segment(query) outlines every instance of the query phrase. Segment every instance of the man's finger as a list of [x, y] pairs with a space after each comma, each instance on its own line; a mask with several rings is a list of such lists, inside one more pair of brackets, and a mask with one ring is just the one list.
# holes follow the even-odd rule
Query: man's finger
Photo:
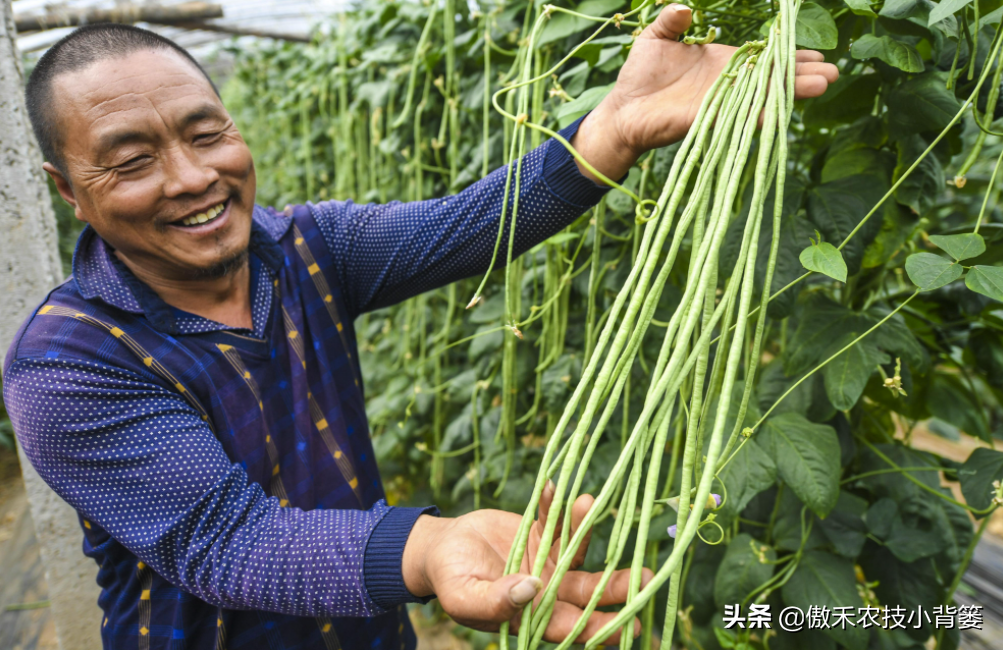
[[821, 96], [826, 90], [829, 83], [825, 76], [819, 75], [798, 75], [795, 80], [795, 99], [807, 99]]
[[655, 21], [643, 32], [642, 36], [649, 36], [653, 38], [675, 41], [689, 28], [692, 20], [692, 12], [689, 7], [678, 4], [670, 4], [658, 15]]
[[806, 75], [804, 76], [819, 75], [825, 77], [829, 83], [835, 82], [839, 76], [838, 68], [833, 64], [821, 62], [798, 62], [795, 66], [795, 76]]
[[[572, 529], [571, 534], [574, 535], [585, 518], [593, 505], [595, 500], [591, 495], [585, 494], [578, 497], [575, 502], [572, 509]], [[584, 563], [592, 533], [590, 528], [586, 533], [573, 558], [571, 568], [578, 568]]]
[[824, 61], [824, 55], [818, 51], [810, 50], [797, 50], [795, 58], [796, 62], [819, 62]]
[[[602, 578], [602, 572], [569, 571], [564, 577], [558, 589], [558, 599], [583, 608], [589, 603], [600, 583]], [[626, 601], [630, 578], [630, 569], [621, 569], [613, 573], [600, 598], [597, 606], [603, 606], [621, 604]], [[641, 588], [647, 585], [654, 575], [650, 569], [644, 568], [642, 573]]]
[[[544, 640], [551, 642], [561, 642], [570, 634], [576, 624], [583, 614], [583, 610], [568, 603], [557, 601], [554, 606], [553, 614], [544, 635]], [[592, 637], [605, 625], [616, 617], [616, 613], [608, 612], [594, 612], [590, 617], [583, 630], [575, 640], [576, 643], [584, 643]], [[620, 640], [620, 631], [619, 629], [602, 641], [603, 645], [618, 645]], [[641, 629], [640, 620], [634, 618], [634, 637], [639, 636]]]
[[548, 480], [547, 484], [542, 492], [538, 508], [538, 519], [541, 533], [546, 526], [549, 510], [553, 501], [554, 495], [556, 490], [556, 486], [552, 480]]
[[453, 598], [451, 593], [440, 594], [439, 598], [447, 612], [458, 621], [481, 624], [488, 623], [500, 624], [513, 618], [531, 601], [536, 597], [542, 588], [542, 582], [539, 578], [522, 574], [512, 574], [493, 581], [475, 579], [464, 589], [462, 597]]

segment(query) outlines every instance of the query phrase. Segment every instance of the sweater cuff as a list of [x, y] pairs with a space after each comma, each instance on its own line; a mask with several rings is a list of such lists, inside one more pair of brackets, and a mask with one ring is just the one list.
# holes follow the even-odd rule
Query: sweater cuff
[[[574, 158], [564, 145], [555, 139], [551, 139], [547, 144], [547, 149], [542, 168], [543, 181], [554, 194], [569, 204], [582, 208], [588, 208], [596, 204], [612, 187], [598, 184], [582, 174]], [[588, 115], [588, 113], [557, 133], [569, 142], [578, 130], [581, 123]]]
[[439, 509], [435, 506], [421, 507], [392, 507], [383, 517], [370, 535], [365, 549], [363, 574], [365, 586], [370, 598], [376, 605], [384, 610], [390, 610], [403, 603], [428, 603], [435, 595], [421, 598], [414, 596], [407, 590], [402, 573], [402, 561], [405, 545], [416, 520], [423, 514], [439, 516]]

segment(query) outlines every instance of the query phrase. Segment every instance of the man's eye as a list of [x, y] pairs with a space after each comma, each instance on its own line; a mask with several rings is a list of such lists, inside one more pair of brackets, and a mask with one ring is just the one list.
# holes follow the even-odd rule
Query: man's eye
[[130, 159], [118, 166], [118, 168], [124, 170], [128, 170], [137, 168], [141, 166], [149, 160], [149, 156], [145, 155], [140, 155]]
[[213, 132], [211, 133], [206, 133], [197, 135], [194, 139], [196, 142], [205, 143], [211, 143], [220, 136], [222, 132]]

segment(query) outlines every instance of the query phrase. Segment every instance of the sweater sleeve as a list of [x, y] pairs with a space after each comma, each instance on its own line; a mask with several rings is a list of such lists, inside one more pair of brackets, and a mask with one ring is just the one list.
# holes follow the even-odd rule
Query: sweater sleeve
[[[369, 579], [380, 593], [378, 605], [366, 592], [365, 555], [370, 536], [389, 512], [408, 510], [391, 508], [382, 500], [368, 510], [305, 510], [280, 506], [277, 498], [267, 496], [259, 484], [250, 480], [241, 464], [231, 462], [210, 428], [182, 397], [134, 373], [98, 362], [43, 358], [15, 360], [4, 377], [4, 400], [15, 430], [30, 462], [49, 486], [87, 519], [96, 523], [169, 582], [211, 604], [229, 609], [264, 610], [299, 616], [372, 616], [400, 602], [415, 600], [399, 585], [399, 559], [383, 557], [382, 567], [371, 562]], [[418, 514], [399, 512], [370, 550], [374, 557], [383, 549], [383, 556], [406, 536]]]
[[[509, 166], [504, 166], [454, 196], [417, 202], [358, 205], [350, 201], [328, 201], [309, 206], [334, 257], [339, 281], [351, 316], [384, 307], [457, 280], [486, 272], [495, 249]], [[516, 217], [514, 255], [519, 255], [567, 226], [601, 199], [610, 188], [597, 184], [581, 174], [571, 154], [553, 138], [527, 154], [522, 161], [518, 213]], [[494, 268], [504, 267], [512, 209], [510, 198], [502, 241]], [[582, 118], [560, 132], [569, 141], [576, 131]], [[514, 173], [510, 197], [515, 197]]]

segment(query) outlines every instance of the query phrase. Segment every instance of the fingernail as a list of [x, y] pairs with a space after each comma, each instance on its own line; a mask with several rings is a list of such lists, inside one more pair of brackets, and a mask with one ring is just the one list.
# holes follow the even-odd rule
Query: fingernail
[[509, 595], [512, 602], [517, 606], [521, 607], [532, 601], [539, 592], [542, 587], [542, 582], [539, 578], [533, 577], [528, 577], [519, 582], [510, 589]]
[[555, 493], [556, 491], [556, 486], [552, 479], [548, 479], [546, 486], [546, 487], [551, 493]]

